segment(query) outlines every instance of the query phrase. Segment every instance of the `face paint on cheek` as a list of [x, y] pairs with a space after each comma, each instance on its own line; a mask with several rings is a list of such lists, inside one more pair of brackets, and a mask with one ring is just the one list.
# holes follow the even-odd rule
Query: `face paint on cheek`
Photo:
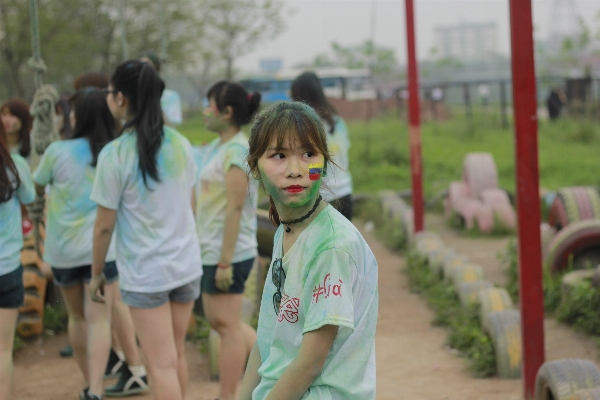
[[323, 164], [309, 164], [308, 168], [309, 176], [310, 180], [315, 181], [321, 178], [322, 173], [323, 169]]
[[271, 182], [267, 176], [264, 171], [259, 168], [260, 176], [261, 176], [261, 180], [267, 193], [275, 200], [279, 201], [280, 199], [280, 195], [276, 185], [272, 182]]

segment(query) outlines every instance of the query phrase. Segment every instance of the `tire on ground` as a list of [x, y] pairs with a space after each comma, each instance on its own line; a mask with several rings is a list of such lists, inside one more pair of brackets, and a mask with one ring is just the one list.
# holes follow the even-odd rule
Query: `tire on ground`
[[465, 181], [469, 187], [469, 192], [472, 197], [478, 197], [483, 190], [498, 187], [498, 176], [496, 166], [493, 157], [490, 153], [481, 153], [470, 153], [466, 155], [463, 164], [463, 181]]
[[432, 273], [437, 277], [441, 279], [442, 277], [442, 268], [445, 257], [455, 255], [454, 250], [449, 248], [443, 248], [438, 250], [431, 252], [428, 257], [428, 265]]
[[567, 399], [570, 400], [600, 400], [600, 388], [594, 388], [590, 389], [585, 389], [579, 390], [573, 394]]
[[570, 224], [582, 220], [600, 218], [600, 195], [594, 188], [588, 187], [566, 187], [558, 190], [557, 195], [551, 207], [549, 215], [549, 221], [550, 225], [559, 230], [564, 228]]
[[442, 276], [444, 280], [450, 282], [454, 268], [459, 265], [464, 265], [469, 263], [468, 257], [464, 255], [456, 254], [448, 254], [444, 259], [442, 266]]
[[464, 265], [459, 265], [454, 268], [451, 275], [451, 279], [455, 287], [458, 287], [459, 284], [465, 282], [471, 282], [482, 281], [484, 278], [483, 270], [479, 265], [473, 264], [462, 264]]
[[425, 237], [415, 243], [415, 248], [420, 257], [423, 261], [428, 260], [429, 254], [435, 251], [438, 251], [446, 247], [444, 244], [439, 238], [429, 237]]
[[600, 250], [600, 219], [589, 219], [569, 224], [570, 225], [558, 232], [551, 240], [548, 246], [548, 255], [544, 261], [545, 266], [555, 273], [563, 270], [568, 267], [570, 257], [577, 258], [577, 256], [587, 251]]
[[538, 371], [535, 384], [535, 400], [567, 400], [573, 394], [582, 389], [588, 389], [600, 386], [600, 371], [596, 365], [592, 361], [581, 359], [559, 359], [561, 360], [548, 361], [543, 364]]
[[516, 310], [506, 310], [488, 313], [482, 326], [492, 340], [496, 359], [497, 373], [499, 377], [509, 379], [515, 379], [521, 377], [521, 364], [522, 354], [520, 320], [520, 312]]
[[565, 296], [574, 288], [585, 281], [591, 281], [595, 273], [595, 269], [586, 269], [584, 270], [576, 270], [565, 274], [562, 278], [561, 283], [561, 287], [562, 295]]
[[513, 309], [513, 304], [510, 296], [505, 288], [488, 288], [480, 290], [477, 294], [477, 301], [479, 304], [480, 309], [479, 313], [481, 324], [485, 321], [486, 316], [491, 312], [509, 310]]
[[485, 289], [492, 288], [493, 286], [491, 282], [483, 280], [478, 281], [470, 282], [463, 282], [457, 285], [457, 291], [460, 302], [463, 308], [468, 309], [474, 304], [478, 304], [478, 294], [480, 290]]
[[449, 186], [447, 197], [445, 204], [445, 217], [450, 218], [454, 212], [458, 212], [458, 205], [462, 199], [466, 199], [470, 197], [469, 189], [466, 182], [460, 181], [452, 181]]

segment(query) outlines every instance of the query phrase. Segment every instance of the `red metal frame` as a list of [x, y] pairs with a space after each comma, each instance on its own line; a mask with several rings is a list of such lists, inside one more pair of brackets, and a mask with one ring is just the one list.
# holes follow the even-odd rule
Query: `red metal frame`
[[519, 245], [519, 266], [520, 288], [521, 322], [523, 349], [523, 373], [524, 399], [534, 398], [535, 378], [538, 370], [544, 361], [544, 314], [541, 257], [538, 149], [537, 134], [538, 130], [532, 14], [531, 0], [510, 0], [510, 14], [512, 59], [513, 103], [515, 123], [517, 206], [518, 211]]
[[422, 172], [421, 143], [420, 136], [420, 112], [419, 95], [418, 72], [416, 58], [413, 0], [405, 0], [408, 62], [409, 112], [409, 127], [410, 153], [412, 184], [412, 203], [414, 215], [414, 228], [415, 232], [423, 231], [423, 219], [424, 209], [423, 205]]

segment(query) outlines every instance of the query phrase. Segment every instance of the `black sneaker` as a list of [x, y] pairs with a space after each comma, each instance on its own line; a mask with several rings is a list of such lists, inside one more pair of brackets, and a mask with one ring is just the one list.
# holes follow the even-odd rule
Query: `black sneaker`
[[111, 347], [110, 353], [105, 372], [104, 378], [105, 380], [112, 379], [118, 377], [124, 368], [123, 367], [127, 364], [119, 358], [115, 351]]
[[126, 363], [125, 362], [121, 372], [119, 380], [113, 385], [105, 388], [104, 395], [108, 397], [123, 397], [147, 392], [149, 390], [147, 376], [139, 377], [134, 377]]
[[67, 358], [73, 356], [73, 352], [72, 347], [70, 344], [61, 349], [59, 353], [61, 357]]
[[86, 387], [80, 392], [79, 397], [80, 400], [103, 400], [102, 396], [100, 396], [93, 394], [89, 394], [89, 387]]

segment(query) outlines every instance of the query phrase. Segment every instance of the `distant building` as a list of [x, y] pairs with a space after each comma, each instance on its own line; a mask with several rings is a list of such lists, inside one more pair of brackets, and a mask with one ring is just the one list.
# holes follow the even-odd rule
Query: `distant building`
[[487, 23], [471, 23], [463, 22], [457, 25], [439, 27], [435, 27], [435, 44], [440, 58], [451, 58], [466, 62], [472, 62], [483, 61], [496, 54], [498, 50], [498, 31], [496, 23], [491, 22]]

